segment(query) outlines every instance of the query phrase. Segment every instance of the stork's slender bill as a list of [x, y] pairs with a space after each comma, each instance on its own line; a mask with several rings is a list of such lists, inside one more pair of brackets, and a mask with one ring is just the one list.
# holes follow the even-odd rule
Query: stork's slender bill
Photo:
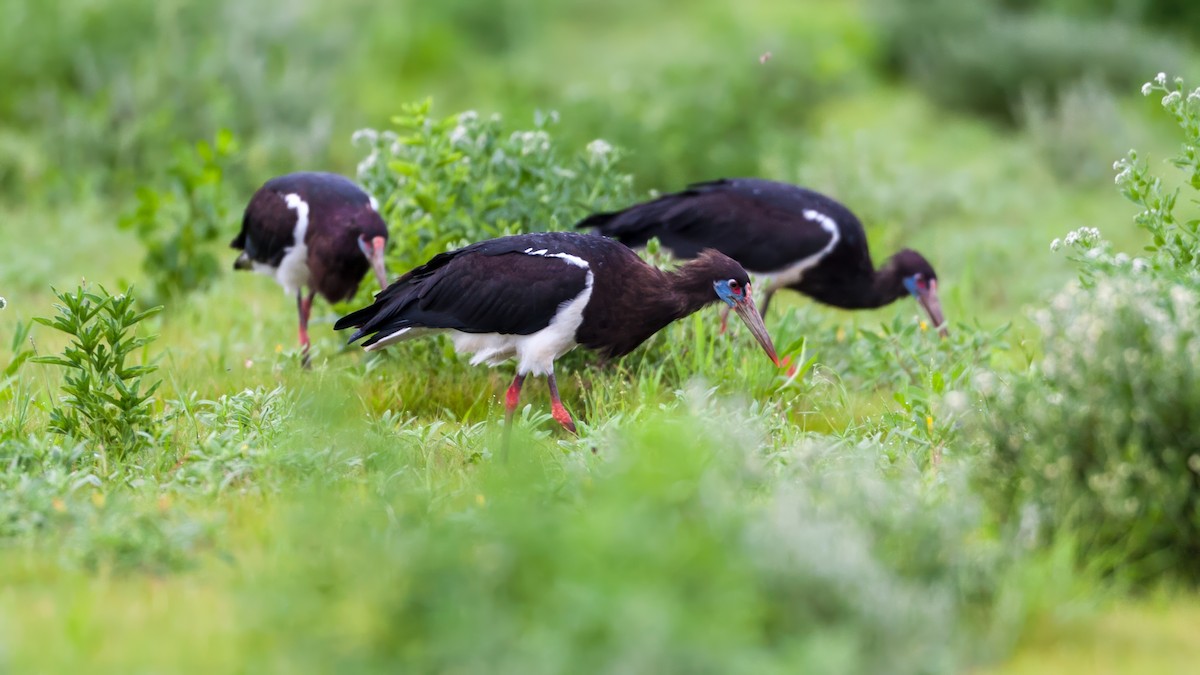
[[387, 285], [384, 255], [388, 233], [386, 225], [375, 208], [375, 200], [351, 181], [339, 175], [324, 173], [293, 173], [268, 180], [253, 196], [244, 213], [241, 230], [230, 246], [242, 251], [234, 263], [234, 270], [251, 270], [273, 277], [288, 294], [295, 296], [299, 323], [298, 335], [306, 365], [311, 342], [307, 333], [314, 296], [319, 293], [331, 303], [352, 299], [367, 268], [373, 269], [381, 288]]
[[485, 241], [439, 255], [396, 280], [375, 298], [374, 304], [338, 319], [335, 329], [357, 328], [349, 342], [366, 338], [362, 346], [370, 352], [400, 341], [434, 333], [447, 333], [460, 353], [472, 353], [471, 363], [494, 366], [515, 358], [517, 372], [505, 396], [506, 438], [527, 374], [547, 376], [554, 418], [572, 433], [576, 429], [572, 418], [560, 401], [553, 365], [556, 359], [579, 344], [613, 358], [630, 352], [663, 327], [712, 303], [723, 301], [738, 313], [769, 357], [778, 364], [775, 349], [751, 297], [750, 277], [738, 263], [716, 251], [708, 251], [677, 269], [666, 273], [645, 263], [627, 247], [604, 237], [571, 233], [542, 233], [511, 236]]
[[788, 184], [758, 179], [732, 179], [693, 184], [684, 190], [614, 212], [594, 214], [577, 224], [637, 248], [655, 237], [678, 258], [692, 258], [710, 247], [725, 253], [767, 283], [762, 308], [764, 315], [775, 292], [783, 287], [796, 290], [824, 304], [847, 309], [878, 308], [912, 294], [943, 336], [947, 333], [937, 293], [937, 274], [923, 256], [909, 249], [899, 251], [876, 270], [872, 262], [862, 224], [848, 208], [823, 194]]

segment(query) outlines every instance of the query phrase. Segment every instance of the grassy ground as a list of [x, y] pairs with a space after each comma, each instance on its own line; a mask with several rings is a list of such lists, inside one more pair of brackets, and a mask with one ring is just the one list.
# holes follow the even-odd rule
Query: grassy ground
[[[1193, 630], [1200, 604], [1190, 591], [1135, 598], [1073, 566], [1061, 549], [1037, 550], [989, 516], [980, 496], [975, 427], [983, 410], [981, 376], [1007, 380], [1041, 348], [1028, 314], [1077, 274], [1049, 241], [1081, 226], [1099, 226], [1119, 250], [1137, 250], [1143, 239], [1110, 179], [1066, 181], [1046, 157], [1047, 137], [937, 107], [910, 86], [864, 73], [875, 49], [861, 5], [751, 3], [735, 12], [708, 2], [678, 22], [679, 2], [643, 9], [514, 2], [495, 31], [495, 16], [468, 3], [452, 3], [462, 33], [399, 29], [392, 17], [361, 28], [362, 44], [346, 45], [346, 79], [321, 86], [342, 111], [328, 150], [296, 150], [348, 173], [359, 156], [339, 133], [396, 111], [397, 101], [434, 91], [442, 111], [491, 107], [521, 119], [546, 102], [565, 111], [561, 129], [573, 141], [601, 135], [640, 143], [632, 160], [644, 187], [670, 188], [710, 167], [733, 166], [826, 190], [850, 203], [866, 222], [876, 262], [905, 245], [923, 251], [939, 271], [945, 311], [957, 328], [948, 342], [923, 331], [913, 302], [851, 315], [783, 294], [767, 323], [779, 346], [814, 367], [792, 381], [772, 369], [743, 331], [717, 336], [713, 311], [670, 326], [635, 355], [607, 367], [576, 353], [564, 360], [563, 399], [581, 421], [580, 438], [566, 437], [550, 417], [544, 384], [529, 383], [510, 462], [499, 462], [500, 395], [512, 371], [470, 368], [441, 341], [405, 345], [370, 359], [330, 330], [339, 310], [319, 303], [313, 322], [314, 368], [298, 368], [293, 302], [265, 277], [232, 273], [232, 253], [215, 243], [223, 271], [209, 287], [169, 306], [148, 328], [159, 336], [144, 356], [160, 365], [154, 443], [126, 458], [87, 442], [68, 443], [45, 430], [62, 381], [51, 367], [27, 362], [0, 389], [4, 496], [0, 501], [0, 670], [16, 672], [377, 672], [403, 665], [422, 672], [1183, 672], [1200, 654]], [[51, 287], [144, 285], [141, 243], [115, 223], [130, 201], [122, 191], [86, 190], [64, 200], [49, 192], [3, 204], [1, 345], [9, 345], [20, 324], [53, 313]], [[752, 68], [775, 65], [821, 76], [820, 98], [759, 135], [743, 132], [763, 120], [718, 119], [695, 140], [649, 112], [640, 127], [629, 121], [640, 70], [664, 79], [680, 53], [703, 63], [708, 42], [729, 33], [727, 49]], [[1160, 153], [1172, 143], [1133, 100], [1113, 102], [1128, 134], [1116, 142]], [[250, 127], [243, 173], [278, 167], [276, 136]], [[31, 339], [40, 355], [59, 353], [66, 339], [36, 326]], [[677, 72], [679, 91], [712, 92]], [[766, 96], [757, 110], [796, 103]], [[331, 41], [347, 27], [330, 18]]]

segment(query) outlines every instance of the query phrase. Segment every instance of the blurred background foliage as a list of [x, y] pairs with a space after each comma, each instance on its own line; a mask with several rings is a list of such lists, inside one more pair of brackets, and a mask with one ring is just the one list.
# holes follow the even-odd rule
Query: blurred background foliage
[[[1193, 148], [1174, 158], [1192, 177], [1162, 168], [1179, 135], [1155, 104], [1173, 80], [1139, 98], [1137, 88], [1163, 70], [1197, 82], [1200, 6], [1185, 0], [554, 1], [0, 0], [0, 293], [10, 301], [0, 326], [0, 576], [14, 581], [0, 596], [0, 665], [22, 670], [238, 670], [384, 670], [397, 663], [438, 671], [956, 672], [1024, 651], [1038, 673], [1138, 658], [1144, 672], [1177, 672], [1195, 663], [1196, 599], [1172, 590], [1195, 587], [1199, 492], [1194, 379], [1170, 354], [1194, 355], [1196, 195], [1173, 191], [1195, 176], [1200, 97], [1180, 88], [1169, 107]], [[268, 279], [232, 275], [227, 246], [249, 194], [269, 176], [301, 168], [354, 174], [379, 197], [393, 230], [392, 272], [464, 239], [522, 229], [563, 228], [584, 212], [715, 176], [756, 175], [802, 183], [838, 196], [864, 219], [876, 260], [905, 245], [925, 251], [937, 267], [953, 337], [933, 342], [907, 306], [849, 314], [782, 297], [767, 324], [802, 372], [788, 381], [698, 313], [605, 370], [583, 353], [570, 354], [563, 392], [580, 417], [583, 439], [556, 436], [540, 390], [521, 413], [514, 467], [491, 463], [501, 372], [471, 368], [437, 340], [368, 358], [345, 354], [324, 305], [313, 319], [318, 365], [308, 374], [294, 368], [292, 308]], [[130, 333], [141, 365], [159, 367], [135, 448], [97, 448], [93, 439], [49, 433], [49, 414], [70, 389], [30, 359], [60, 353], [68, 338], [30, 326], [31, 317], [53, 315], [51, 286], [78, 288], [82, 277], [168, 305]], [[1132, 586], [1100, 628], [1154, 626], [1141, 651], [1077, 621], [1113, 587]], [[1040, 647], [1099, 635], [1063, 668]], [[1050, 250], [1051, 240], [1070, 231], [1071, 262]]]
[[444, 114], [469, 108], [529, 120], [535, 110], [557, 110], [573, 122], [560, 131], [566, 142], [581, 145], [598, 136], [630, 150], [626, 165], [642, 188], [671, 188], [703, 176], [763, 174], [768, 167], [797, 165], [822, 102], [891, 77], [908, 80], [937, 103], [1019, 123], [1024, 99], [1032, 95], [1053, 106], [1083, 78], [1127, 90], [1151, 73], [1192, 63], [1188, 34], [1159, 28], [1200, 24], [1183, 20], [1191, 5], [1185, 2], [1087, 2], [872, 0], [856, 3], [606, 2], [527, 0], [376, 3], [362, 0], [334, 4], [303, 1], [105, 0], [46, 4], [32, 0], [4, 0], [0, 39], [0, 117], [0, 188], [6, 199], [75, 198], [84, 193], [121, 197], [155, 175], [178, 143], [210, 138], [223, 127], [247, 142], [241, 189], [249, 189], [261, 176], [305, 165], [347, 170], [353, 159], [347, 136], [361, 126], [383, 126], [402, 102], [431, 97]]

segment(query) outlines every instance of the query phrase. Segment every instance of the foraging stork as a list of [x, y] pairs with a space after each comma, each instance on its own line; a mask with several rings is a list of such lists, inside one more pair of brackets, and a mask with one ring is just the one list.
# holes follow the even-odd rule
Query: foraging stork
[[383, 253], [388, 234], [386, 225], [378, 212], [375, 199], [345, 177], [329, 173], [302, 172], [284, 175], [269, 180], [254, 194], [245, 211], [241, 230], [230, 246], [243, 251], [234, 263], [234, 270], [251, 270], [273, 277], [289, 295], [295, 295], [299, 317], [299, 337], [306, 365], [310, 344], [307, 327], [315, 294], [319, 292], [330, 303], [351, 299], [355, 295], [362, 277], [369, 267], [373, 269], [381, 288], [388, 286]]
[[738, 313], [770, 358], [778, 365], [775, 349], [751, 297], [750, 277], [738, 263], [717, 251], [705, 251], [675, 271], [665, 272], [645, 263], [630, 248], [607, 238], [570, 232], [519, 234], [480, 242], [435, 257], [396, 280], [375, 298], [375, 303], [339, 319], [334, 329], [359, 328], [350, 338], [351, 343], [370, 335], [362, 347], [371, 352], [397, 342], [437, 332], [448, 332], [458, 352], [473, 352], [472, 366], [484, 362], [493, 367], [512, 357], [517, 360], [516, 375], [505, 397], [505, 439], [527, 374], [547, 376], [554, 418], [567, 430], [575, 432], [574, 422], [560, 401], [553, 368], [554, 361], [579, 344], [613, 358], [628, 353], [668, 324], [720, 299]]
[[740, 262], [749, 272], [769, 278], [761, 311], [766, 312], [773, 294], [781, 288], [791, 288], [826, 305], [847, 309], [877, 308], [889, 304], [906, 295], [913, 295], [942, 335], [947, 334], [937, 292], [937, 274], [923, 256], [909, 248], [899, 251], [877, 270], [873, 266], [862, 224], [848, 208], [828, 196], [793, 185], [761, 179], [726, 179], [693, 184], [684, 190], [614, 212], [593, 214], [576, 224], [579, 229], [592, 228], [631, 247], [643, 246], [654, 236], [677, 257], [690, 258], [711, 247]]

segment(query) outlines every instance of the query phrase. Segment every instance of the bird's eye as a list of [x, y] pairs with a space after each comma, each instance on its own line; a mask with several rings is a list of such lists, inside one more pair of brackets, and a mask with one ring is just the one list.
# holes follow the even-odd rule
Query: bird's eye
[[735, 294], [739, 293], [740, 289], [739, 283], [734, 279], [728, 280], [728, 285], [731, 291], [735, 293]]

